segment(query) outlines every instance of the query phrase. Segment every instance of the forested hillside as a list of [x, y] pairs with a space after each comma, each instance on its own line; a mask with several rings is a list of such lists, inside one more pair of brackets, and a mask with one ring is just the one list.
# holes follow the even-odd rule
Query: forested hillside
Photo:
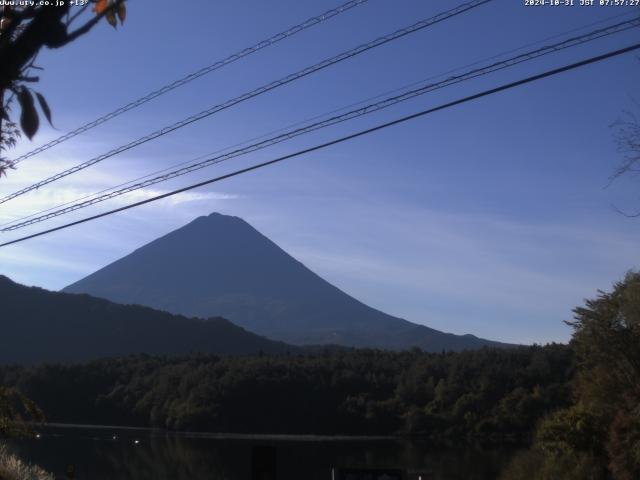
[[411, 351], [399, 353], [368, 350], [311, 355], [228, 357], [197, 355], [178, 357], [133, 356], [68, 366], [5, 367], [0, 370], [0, 384], [14, 385], [39, 404], [53, 422], [147, 426], [183, 430], [260, 433], [389, 434], [400, 433], [422, 434], [442, 439], [500, 436], [527, 440], [544, 414], [569, 405], [573, 366], [572, 353], [566, 346], [550, 345], [509, 350], [489, 349], [457, 353], [434, 354]]
[[63, 361], [85, 361], [103, 357], [125, 355], [132, 353], [167, 354], [182, 354], [196, 351], [220, 354], [256, 354], [262, 351], [271, 353], [293, 351], [297, 348], [273, 341], [246, 331], [223, 318], [193, 319], [158, 311], [145, 307], [115, 304], [106, 300], [83, 295], [66, 294], [20, 285], [0, 275], [0, 363], [28, 363]]

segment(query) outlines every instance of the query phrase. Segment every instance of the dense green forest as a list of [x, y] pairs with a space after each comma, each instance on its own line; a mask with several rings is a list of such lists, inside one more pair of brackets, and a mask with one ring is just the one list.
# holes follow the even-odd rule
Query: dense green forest
[[562, 344], [509, 350], [487, 349], [457, 353], [429, 354], [417, 350], [399, 353], [371, 350], [360, 350], [311, 355], [227, 357], [204, 355], [165, 357], [141, 355], [95, 361], [87, 364], [0, 368], [0, 383], [16, 387], [40, 406], [52, 422], [148, 426], [168, 429], [258, 433], [392, 434], [399, 433], [424, 434], [445, 438], [507, 436], [517, 439], [528, 439], [542, 415], [569, 405], [573, 360], [571, 350]]

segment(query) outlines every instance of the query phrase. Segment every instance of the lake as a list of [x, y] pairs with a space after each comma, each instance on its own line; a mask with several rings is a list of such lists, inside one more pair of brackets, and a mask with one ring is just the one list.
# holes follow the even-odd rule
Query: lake
[[368, 439], [304, 437], [234, 436], [171, 433], [141, 429], [93, 427], [49, 426], [40, 430], [40, 438], [12, 441], [10, 447], [24, 459], [37, 464], [54, 474], [62, 476], [68, 465], [74, 465], [77, 480], [133, 479], [138, 480], [238, 480], [251, 479], [251, 459], [265, 455], [276, 463], [277, 480], [330, 480], [332, 467], [351, 468], [392, 468], [405, 470], [407, 480], [417, 480], [420, 473], [424, 480], [495, 480], [514, 453], [513, 449], [445, 448], [434, 448], [423, 442], [414, 440], [375, 438]]

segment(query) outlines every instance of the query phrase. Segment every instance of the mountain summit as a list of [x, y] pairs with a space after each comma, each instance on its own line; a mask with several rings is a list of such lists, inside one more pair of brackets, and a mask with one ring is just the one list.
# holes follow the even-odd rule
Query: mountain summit
[[67, 293], [85, 293], [123, 304], [138, 304], [190, 317], [220, 316], [261, 335], [296, 344], [336, 344], [348, 346], [402, 349], [416, 346], [428, 351], [455, 350], [485, 346], [507, 346], [470, 335], [448, 334], [389, 315], [367, 306], [324, 280], [288, 254], [242, 219], [216, 213], [200, 218], [150, 243], [64, 289]]

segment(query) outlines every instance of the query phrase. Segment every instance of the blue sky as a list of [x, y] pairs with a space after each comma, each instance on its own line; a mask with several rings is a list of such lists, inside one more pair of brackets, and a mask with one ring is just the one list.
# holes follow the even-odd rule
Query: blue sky
[[[570, 319], [572, 308], [622, 277], [626, 270], [639, 267], [638, 240], [640, 221], [619, 215], [612, 206], [633, 211], [640, 208], [638, 179], [622, 179], [605, 189], [609, 176], [622, 159], [612, 138], [611, 124], [640, 96], [640, 58], [632, 54], [464, 105], [260, 171], [52, 235], [0, 249], [0, 272], [22, 283], [57, 290], [195, 218], [215, 211], [240, 216], [326, 279], [362, 301], [387, 312], [442, 330], [513, 342], [567, 341], [571, 331], [561, 321]], [[1, 206], [0, 218], [3, 222], [202, 155], [344, 106], [588, 24], [634, 10], [617, 7], [524, 7], [520, 1], [496, 1], [245, 103]], [[105, 24], [68, 48], [41, 53], [41, 89], [52, 107], [57, 131], [44, 126], [32, 143], [25, 141], [14, 151], [16, 156], [185, 74], [339, 4], [333, 1], [191, 1], [186, 9], [172, 2], [131, 1], [126, 26], [115, 31]], [[457, 5], [454, 1], [370, 0], [367, 4], [190, 84], [99, 128], [26, 161], [0, 185], [3, 195], [156, 129], [369, 40]], [[430, 94], [354, 122], [338, 126], [64, 217], [67, 222], [282, 154], [548, 68], [633, 43], [639, 39], [638, 29]], [[62, 223], [62, 219], [1, 236], [4, 241]]]

